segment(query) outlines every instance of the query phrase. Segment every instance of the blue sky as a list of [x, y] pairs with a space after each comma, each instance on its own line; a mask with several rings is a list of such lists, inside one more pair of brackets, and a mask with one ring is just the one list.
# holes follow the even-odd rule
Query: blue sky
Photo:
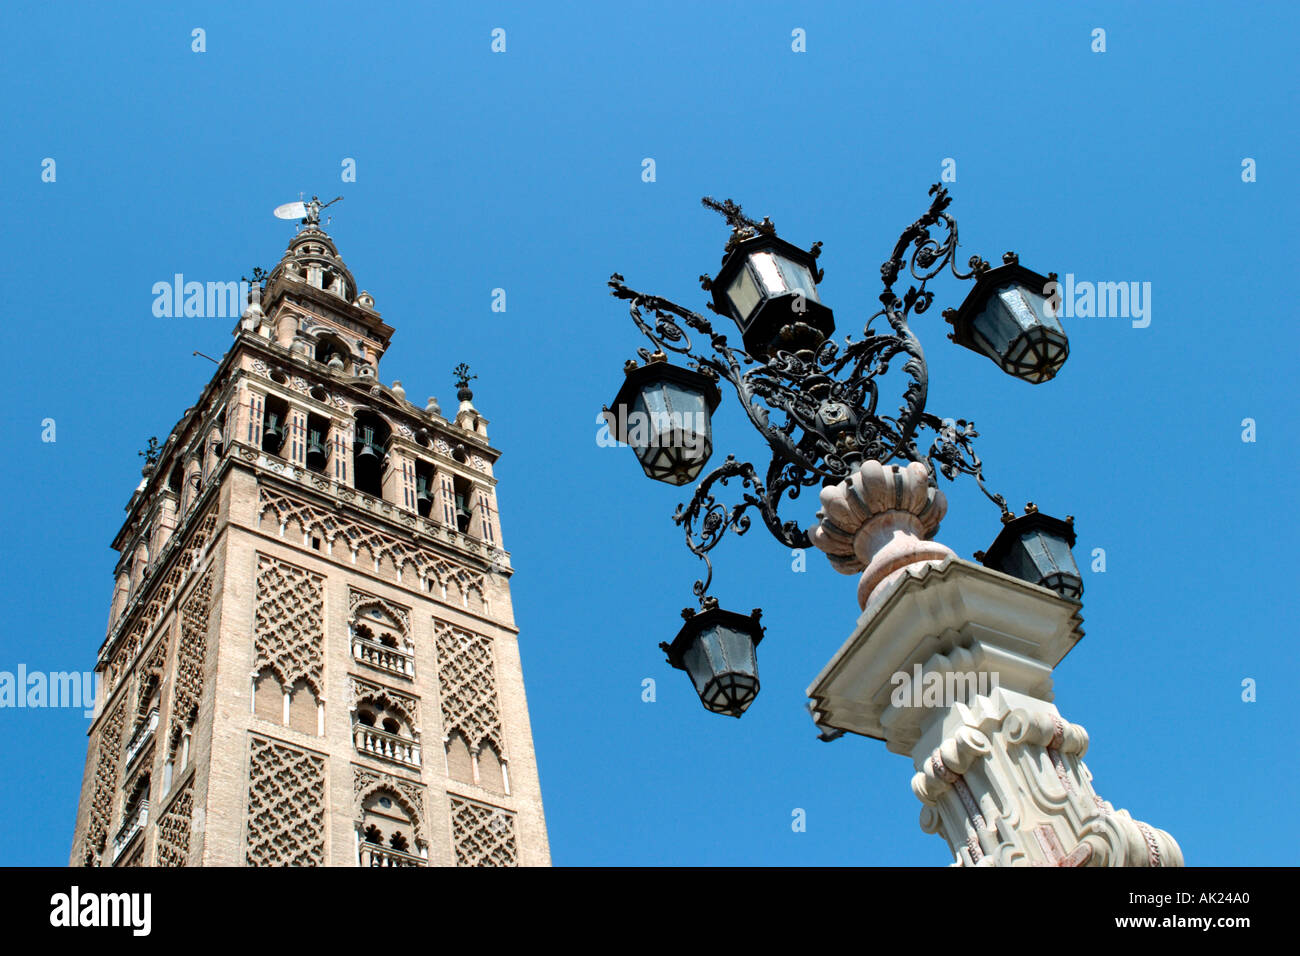
[[[674, 635], [698, 568], [669, 518], [682, 494], [644, 479], [629, 449], [598, 446], [596, 417], [641, 339], [603, 283], [617, 269], [634, 286], [704, 308], [695, 276], [716, 270], [726, 229], [699, 196], [733, 196], [799, 246], [824, 241], [822, 296], [846, 334], [874, 311], [880, 265], [951, 157], [963, 256], [1017, 250], [1028, 267], [1094, 281], [1151, 282], [1151, 325], [1096, 318], [1066, 320], [1072, 356], [1055, 382], [1032, 388], [946, 340], [939, 308], [960, 303], [965, 284], [941, 281], [935, 308], [913, 324], [928, 353], [931, 412], [976, 420], [989, 482], [1013, 502], [1076, 515], [1080, 556], [1105, 548], [1107, 572], [1085, 574], [1085, 638], [1056, 671], [1057, 706], [1092, 736], [1087, 761], [1102, 797], [1176, 836], [1190, 865], [1291, 863], [1298, 771], [1283, 751], [1298, 674], [1294, 624], [1295, 444], [1284, 417], [1294, 406], [1294, 302], [1282, 294], [1297, 251], [1286, 163], [1296, 161], [1292, 4], [633, 4], [362, 5], [358, 4], [4, 5], [0, 185], [9, 357], [3, 379], [4, 625], [0, 671], [89, 669], [105, 630], [116, 532], [149, 435], [165, 436], [204, 384], [229, 341], [230, 319], [155, 319], [150, 287], [173, 276], [222, 281], [275, 264], [293, 230], [269, 211], [300, 193], [344, 196], [329, 232], [396, 333], [380, 378], [453, 404], [452, 366], [467, 360], [501, 460], [499, 496], [552, 852], [556, 864], [946, 864], [946, 845], [920, 831], [909, 762], [868, 739], [817, 742], [802, 692], [854, 626], [854, 584], [810, 552], [807, 573], [792, 574], [789, 552], [758, 529], [717, 549], [714, 592], [727, 607], [765, 609], [761, 696], [740, 722], [709, 715], [656, 646]], [[0, 710], [0, 864], [63, 864], [67, 856], [87, 741], [80, 711]], [[938, 537], [965, 557], [991, 542], [998, 516], [972, 484], [944, 485], [951, 508]], [[715, 418], [715, 455], [759, 456], [762, 448], [728, 395]], [[491, 312], [492, 289], [507, 290], [507, 312]], [[57, 442], [41, 442], [42, 419], [57, 420]], [[791, 52], [792, 29], [806, 30], [807, 53]], [[344, 158], [356, 160], [356, 183], [339, 181]], [[490, 52], [495, 27], [506, 29], [507, 52]], [[811, 494], [788, 517], [812, 522]], [[644, 677], [657, 679], [656, 702], [641, 701]], [[193, 28], [206, 30], [206, 53], [191, 52]], [[1241, 701], [1244, 678], [1257, 680], [1257, 702]], [[1242, 182], [1244, 158], [1256, 160], [1258, 181]], [[1106, 29], [1106, 53], [1090, 50], [1096, 27]], [[45, 157], [57, 161], [55, 183], [40, 179]], [[1257, 442], [1241, 441], [1246, 417], [1257, 421]], [[806, 810], [807, 832], [791, 830], [794, 809]], [[641, 181], [644, 158], [655, 159], [656, 182]]]

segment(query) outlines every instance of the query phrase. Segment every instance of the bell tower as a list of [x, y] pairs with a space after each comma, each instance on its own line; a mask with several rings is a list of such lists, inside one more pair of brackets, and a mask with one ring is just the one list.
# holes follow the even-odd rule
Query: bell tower
[[511, 562], [502, 544], [494, 467], [500, 453], [488, 443], [487, 421], [474, 406], [468, 367], [456, 368], [458, 410], [448, 419], [434, 397], [423, 407], [410, 403], [400, 383], [380, 384], [379, 365], [393, 334], [320, 225], [320, 201], [300, 205], [302, 226], [271, 273], [257, 271], [231, 347], [197, 401], [150, 456], [113, 545], [119, 554], [107, 632], [95, 666], [103, 684], [93, 719], [70, 862], [79, 866], [418, 866], [549, 865], [549, 852], [509, 589]]

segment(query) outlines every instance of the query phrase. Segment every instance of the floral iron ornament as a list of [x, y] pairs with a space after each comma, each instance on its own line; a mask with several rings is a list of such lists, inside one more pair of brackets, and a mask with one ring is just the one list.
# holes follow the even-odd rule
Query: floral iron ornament
[[[781, 519], [780, 508], [810, 486], [831, 486], [847, 480], [864, 462], [922, 463], [930, 480], [969, 475], [1000, 510], [1004, 523], [1013, 517], [1003, 496], [989, 491], [973, 441], [978, 435], [973, 422], [927, 413], [928, 373], [924, 352], [908, 320], [929, 310], [935, 297], [928, 284], [945, 270], [976, 284], [959, 309], [943, 312], [955, 331], [948, 337], [995, 360], [1007, 373], [1034, 383], [1050, 380], [1065, 361], [1069, 346], [1049, 303], [1048, 290], [1056, 275], [1041, 276], [1019, 265], [1013, 252], [996, 268], [973, 256], [965, 273], [956, 266], [958, 231], [946, 187], [933, 185], [929, 209], [902, 232], [881, 269], [880, 309], [866, 321], [861, 339], [835, 342], [833, 315], [817, 296], [821, 242], [804, 251], [779, 238], [770, 220], [754, 221], [733, 201], [701, 200], [724, 217], [732, 230], [717, 277], [700, 276], [701, 287], [714, 295], [708, 309], [737, 322], [744, 346], [732, 345], [707, 317], [664, 298], [630, 289], [616, 272], [609, 282], [614, 297], [628, 301], [631, 319], [654, 346], [637, 350], [643, 364], [627, 363], [628, 381], [606, 414], [619, 439], [634, 445], [648, 476], [678, 485], [696, 477], [712, 450], [709, 416], [717, 404], [718, 383], [729, 382], [748, 418], [772, 451], [765, 472], [730, 455], [698, 481], [690, 500], [678, 506], [672, 520], [684, 530], [687, 548], [705, 563], [706, 573], [692, 588], [704, 613], [717, 606], [707, 593], [713, 577], [710, 553], [729, 531], [746, 534], [755, 510], [773, 537], [789, 548], [809, 548], [812, 543], [798, 521]], [[676, 406], [696, 408], [704, 426], [661, 428], [658, 437], [697, 438], [695, 455], [654, 457], [621, 426], [630, 409], [662, 417], [675, 413]], [[896, 412], [882, 407], [881, 381], [895, 364], [907, 378]], [[740, 499], [731, 505], [718, 500], [715, 486], [726, 485], [738, 478]], [[917, 440], [925, 429], [934, 434], [924, 455]], [[894, 290], [904, 272], [914, 281], [903, 293]], [[685, 368], [666, 363], [671, 354], [685, 357]], [[883, 317], [889, 328], [878, 332], [871, 326]], [[694, 346], [691, 335], [707, 341], [708, 350]]]

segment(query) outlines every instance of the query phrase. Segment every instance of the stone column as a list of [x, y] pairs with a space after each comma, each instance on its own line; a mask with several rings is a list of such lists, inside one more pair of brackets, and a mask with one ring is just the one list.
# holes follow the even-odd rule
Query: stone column
[[1064, 719], [1053, 704], [1052, 671], [1083, 635], [1080, 603], [1062, 598], [1053, 591], [957, 558], [950, 549], [931, 540], [947, 508], [942, 492], [931, 486], [925, 465], [883, 466], [866, 462], [847, 481], [821, 491], [822, 510], [808, 536], [841, 573], [861, 573], [857, 599], [864, 610], [852, 634], [809, 688], [813, 715], [825, 739], [849, 732], [882, 739], [890, 750], [913, 758], [912, 789], [922, 804], [921, 829], [944, 837], [958, 866], [1182, 866], [1182, 854], [1174, 839], [1103, 800], [1093, 789], [1091, 775], [1082, 759], [1089, 743], [1085, 729]]

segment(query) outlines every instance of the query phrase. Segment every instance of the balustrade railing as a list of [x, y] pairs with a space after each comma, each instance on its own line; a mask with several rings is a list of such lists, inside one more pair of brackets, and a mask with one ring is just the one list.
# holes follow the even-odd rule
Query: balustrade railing
[[417, 741], [361, 724], [356, 724], [354, 728], [355, 745], [358, 751], [395, 762], [414, 767], [419, 767], [421, 762], [420, 746]]

